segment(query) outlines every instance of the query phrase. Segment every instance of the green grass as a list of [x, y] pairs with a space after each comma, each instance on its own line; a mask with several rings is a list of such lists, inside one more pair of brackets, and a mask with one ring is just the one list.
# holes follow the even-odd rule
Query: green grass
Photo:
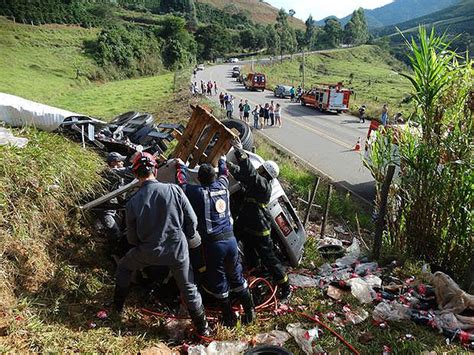
[[[16, 24], [0, 16], [0, 92], [17, 95], [28, 99], [89, 115], [109, 120], [115, 115], [132, 110], [145, 111], [160, 115], [173, 99], [174, 82], [172, 73], [166, 73], [158, 76], [101, 83], [95, 82], [88, 79], [96, 77], [101, 70], [94, 61], [85, 54], [84, 41], [93, 40], [98, 33], [98, 29], [85, 29], [78, 27], [57, 25], [33, 26]], [[166, 118], [173, 116], [168, 112]], [[77, 69], [80, 74], [76, 79]]]
[[[391, 114], [401, 111], [408, 114], [408, 105], [402, 103], [403, 99], [409, 95], [410, 89], [410, 83], [399, 75], [399, 71], [406, 71], [402, 64], [377, 46], [364, 45], [354, 48], [331, 50], [305, 56], [305, 88], [310, 88], [317, 83], [336, 83], [342, 81], [346, 87], [352, 88], [355, 92], [350, 103], [351, 111], [356, 112], [359, 106], [365, 103], [368, 107], [367, 114], [377, 118], [383, 104], [388, 103]], [[255, 71], [266, 73], [269, 87], [273, 87], [278, 84], [294, 85], [296, 87], [302, 83], [302, 75], [300, 71], [301, 57], [294, 57], [293, 60], [286, 60], [272, 64], [255, 64]]]

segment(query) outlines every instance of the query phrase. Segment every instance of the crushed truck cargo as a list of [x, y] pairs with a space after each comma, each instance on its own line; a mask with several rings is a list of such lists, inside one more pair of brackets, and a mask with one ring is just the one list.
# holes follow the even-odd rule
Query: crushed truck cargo
[[[247, 143], [252, 141], [251, 132], [235, 126], [234, 121], [218, 121], [206, 107], [198, 106], [193, 109], [192, 117], [184, 131], [173, 129], [171, 135], [179, 142], [169, 158], [163, 155], [165, 149], [160, 149], [149, 151], [160, 160], [160, 165], [157, 171], [157, 179], [163, 182], [176, 183], [175, 161], [179, 158], [188, 164], [191, 183], [198, 183], [197, 176], [199, 164], [210, 163], [216, 166], [219, 157], [225, 154], [229, 162], [236, 162], [231, 142], [237, 135], [244, 139]], [[293, 267], [297, 267], [302, 258], [306, 239], [306, 232], [295, 210], [278, 180], [274, 178], [271, 200], [268, 206], [268, 210], [272, 218], [272, 236], [281, 258]], [[82, 210], [108, 208], [108, 201], [125, 194], [130, 197], [131, 193], [137, 186], [137, 181], [133, 181], [124, 186], [82, 206]], [[232, 211], [238, 210], [239, 200], [241, 196], [241, 185], [235, 179], [230, 178], [230, 187]], [[265, 161], [256, 154], [246, 151], [253, 165], [257, 168]], [[134, 149], [146, 149], [137, 141], [133, 141], [130, 134], [128, 147], [131, 151], [123, 153], [132, 153]], [[125, 116], [135, 116], [129, 113], [119, 117], [110, 124], [114, 125]], [[122, 202], [122, 209], [128, 198], [124, 198]]]

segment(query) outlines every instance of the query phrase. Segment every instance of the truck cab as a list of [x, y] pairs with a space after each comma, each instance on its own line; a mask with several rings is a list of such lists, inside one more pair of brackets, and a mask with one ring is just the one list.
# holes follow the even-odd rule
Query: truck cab
[[260, 90], [264, 91], [266, 87], [266, 78], [265, 74], [259, 73], [249, 73], [245, 79], [244, 81], [244, 85], [247, 90]]

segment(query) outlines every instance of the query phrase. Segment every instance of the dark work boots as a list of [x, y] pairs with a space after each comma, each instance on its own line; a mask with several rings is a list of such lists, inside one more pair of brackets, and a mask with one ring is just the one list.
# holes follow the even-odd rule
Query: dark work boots
[[226, 298], [220, 300], [220, 306], [222, 314], [223, 324], [224, 326], [229, 327], [234, 327], [236, 324], [236, 319], [234, 313], [232, 309], [232, 305], [230, 300], [227, 296]]
[[282, 303], [286, 303], [289, 299], [291, 297], [292, 291], [290, 285], [288, 281], [285, 282], [280, 285], [279, 284], [280, 292], [278, 298]]
[[117, 286], [116, 285], [114, 293], [113, 306], [113, 310], [119, 314], [121, 314], [123, 310], [124, 304], [130, 288], [126, 288]]
[[252, 322], [254, 320], [255, 316], [255, 309], [254, 305], [253, 298], [248, 288], [244, 291], [243, 291], [239, 298], [244, 310], [244, 314], [242, 316], [242, 324], [248, 324]]
[[209, 336], [210, 333], [208, 323], [205, 314], [204, 308], [202, 305], [198, 310], [194, 310], [194, 311], [189, 310], [189, 313], [191, 317], [193, 323], [196, 328], [197, 333], [202, 336]]

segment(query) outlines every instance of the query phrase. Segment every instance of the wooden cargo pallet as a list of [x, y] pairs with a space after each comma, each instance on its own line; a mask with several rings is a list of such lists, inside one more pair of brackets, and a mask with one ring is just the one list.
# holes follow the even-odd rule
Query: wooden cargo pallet
[[185, 162], [189, 161], [189, 167], [194, 168], [197, 164], [208, 163], [217, 166], [218, 161], [221, 156], [227, 154], [232, 145], [232, 140], [239, 136], [233, 132], [222, 124], [218, 119], [214, 117], [208, 108], [199, 105], [197, 106], [192, 106], [193, 110], [192, 115], [183, 133], [175, 132], [175, 138], [179, 140], [172, 157], [181, 159]]

